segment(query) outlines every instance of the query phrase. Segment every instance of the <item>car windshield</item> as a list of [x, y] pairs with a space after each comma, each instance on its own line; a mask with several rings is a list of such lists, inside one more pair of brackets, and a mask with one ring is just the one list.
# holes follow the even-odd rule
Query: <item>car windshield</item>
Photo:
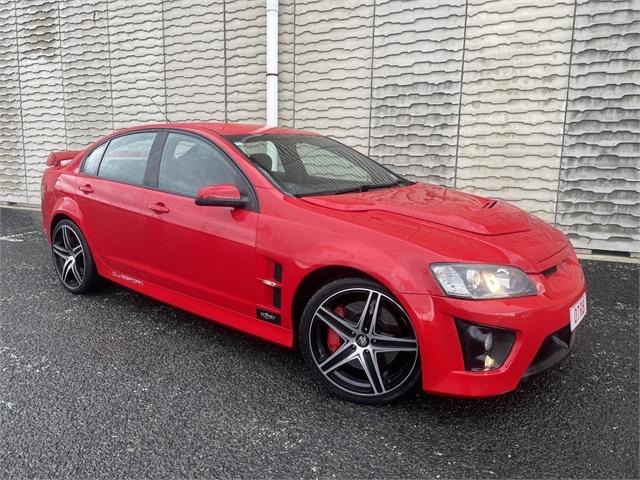
[[387, 169], [369, 158], [342, 144], [326, 137], [309, 135], [284, 135], [259, 134], [244, 136], [228, 136], [227, 139], [234, 143], [263, 174], [284, 191], [295, 196], [326, 195], [364, 191], [381, 188], [388, 188], [412, 183]]

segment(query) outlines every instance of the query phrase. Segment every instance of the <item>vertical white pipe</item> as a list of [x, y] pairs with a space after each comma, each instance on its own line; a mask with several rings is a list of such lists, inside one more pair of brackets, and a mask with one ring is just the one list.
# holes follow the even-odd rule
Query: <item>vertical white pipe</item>
[[270, 127], [274, 127], [278, 125], [278, 0], [266, 0], [267, 28], [266, 62], [267, 72], [266, 74], [267, 78], [267, 93], [266, 97], [267, 103], [267, 115], [266, 124]]

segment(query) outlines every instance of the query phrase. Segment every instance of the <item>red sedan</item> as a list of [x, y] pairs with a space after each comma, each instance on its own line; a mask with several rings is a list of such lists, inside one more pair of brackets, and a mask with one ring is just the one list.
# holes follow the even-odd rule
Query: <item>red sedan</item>
[[331, 139], [307, 131], [220, 123], [171, 123], [124, 129], [103, 138], [83, 150], [51, 153], [42, 183], [43, 227], [51, 243], [53, 262], [62, 284], [73, 293], [87, 293], [101, 277], [206, 318], [287, 347], [299, 348], [315, 380], [342, 398], [363, 403], [379, 403], [396, 399], [420, 384], [429, 393], [475, 397], [492, 396], [515, 389], [521, 380], [566, 358], [575, 340], [575, 329], [586, 313], [585, 280], [572, 246], [561, 232], [510, 204], [437, 186], [409, 181], [363, 155]]

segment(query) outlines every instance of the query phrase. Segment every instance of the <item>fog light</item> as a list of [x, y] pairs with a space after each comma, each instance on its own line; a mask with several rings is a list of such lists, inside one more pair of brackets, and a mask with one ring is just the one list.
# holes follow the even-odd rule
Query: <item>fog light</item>
[[456, 318], [455, 322], [459, 337], [465, 365], [465, 369], [469, 371], [483, 371], [492, 370], [500, 367], [506, 359], [513, 345], [515, 338], [515, 333], [510, 330], [502, 329], [475, 324]]
[[494, 368], [495, 368], [496, 362], [491, 356], [487, 354], [485, 357], [484, 364], [484, 369], [486, 370], [490, 370]]

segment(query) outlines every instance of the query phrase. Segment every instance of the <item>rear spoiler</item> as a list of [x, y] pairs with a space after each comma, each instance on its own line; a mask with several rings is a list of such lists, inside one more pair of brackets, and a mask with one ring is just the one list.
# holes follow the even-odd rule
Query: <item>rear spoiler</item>
[[80, 151], [54, 151], [49, 154], [46, 162], [47, 166], [53, 167], [55, 166], [59, 166], [63, 161], [72, 159], [82, 152]]

